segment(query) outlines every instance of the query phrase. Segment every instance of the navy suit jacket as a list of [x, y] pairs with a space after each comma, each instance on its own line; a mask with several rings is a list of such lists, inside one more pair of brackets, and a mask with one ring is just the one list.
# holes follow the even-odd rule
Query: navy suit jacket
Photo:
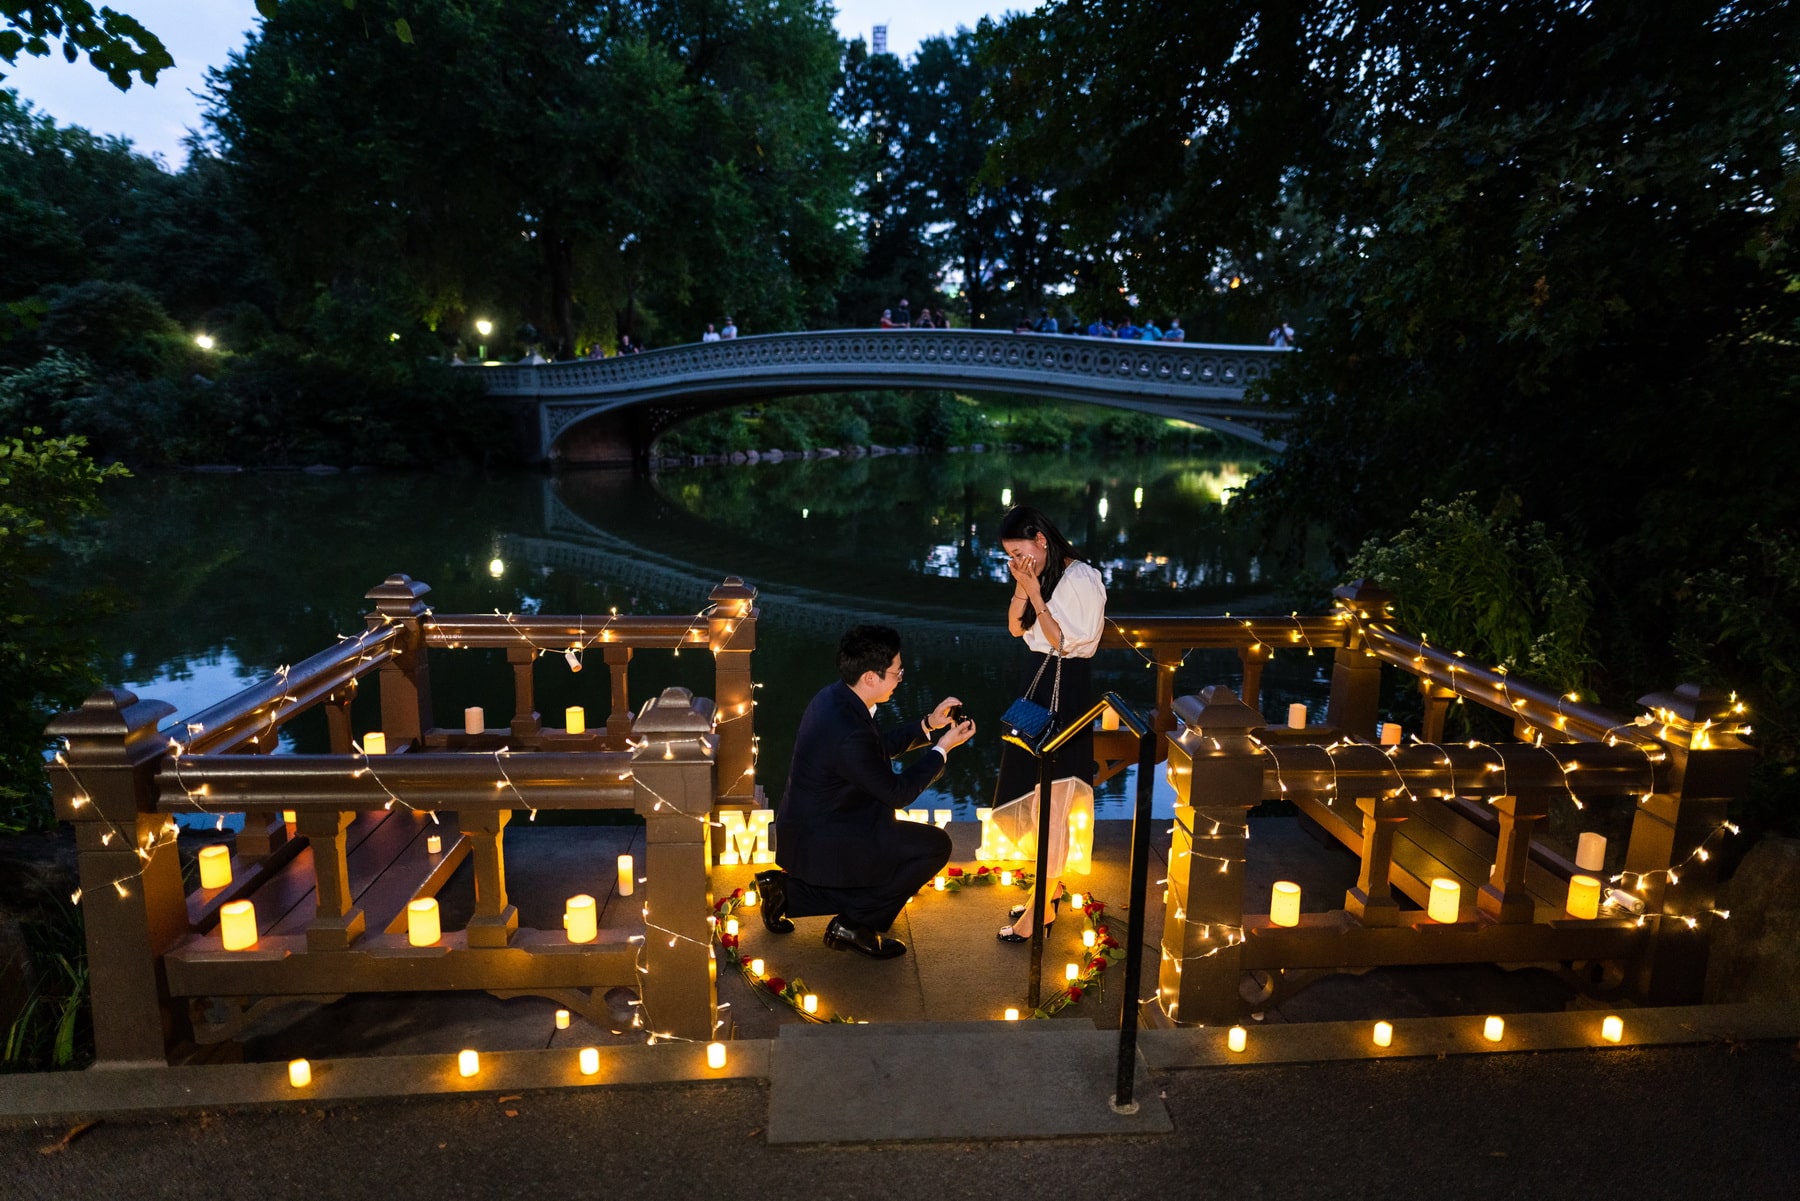
[[775, 817], [779, 865], [800, 879], [823, 887], [865, 887], [887, 882], [897, 854], [889, 835], [896, 825], [895, 810], [909, 807], [944, 771], [944, 756], [932, 751], [901, 772], [892, 771], [892, 758], [929, 743], [921, 722], [882, 732], [858, 696], [841, 681], [822, 689], [809, 704], [800, 722], [783, 799]]

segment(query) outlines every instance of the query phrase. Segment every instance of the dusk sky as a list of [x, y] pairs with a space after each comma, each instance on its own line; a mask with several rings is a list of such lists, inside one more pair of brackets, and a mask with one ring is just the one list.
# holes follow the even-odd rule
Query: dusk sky
[[[143, 153], [160, 156], [175, 169], [186, 160], [181, 141], [188, 130], [199, 128], [205, 69], [222, 64], [257, 21], [253, 0], [126, 0], [117, 6], [135, 16], [160, 37], [176, 60], [176, 67], [161, 74], [154, 88], [137, 84], [122, 94], [83, 59], [74, 65], [64, 62], [59, 51], [46, 60], [22, 55], [16, 68], [6, 69], [0, 87], [15, 89], [36, 107], [63, 123], [81, 125], [99, 133], [123, 134]], [[888, 24], [890, 51], [909, 56], [922, 39], [964, 25], [972, 27], [985, 15], [1006, 12], [1008, 5], [987, 0], [959, 3], [952, 0], [840, 0], [836, 25], [843, 36], [868, 38], [873, 24]]]

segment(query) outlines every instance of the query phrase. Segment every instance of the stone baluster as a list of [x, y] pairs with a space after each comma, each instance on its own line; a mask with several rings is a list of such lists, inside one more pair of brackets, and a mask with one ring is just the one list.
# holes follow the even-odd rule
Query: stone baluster
[[475, 905], [466, 929], [468, 947], [506, 947], [519, 924], [517, 908], [509, 900], [506, 887], [504, 851], [504, 830], [512, 815], [508, 808], [458, 810], [457, 817], [460, 829], [469, 842], [474, 879]]
[[1535, 904], [1525, 885], [1525, 877], [1533, 831], [1548, 814], [1549, 792], [1535, 789], [1518, 795], [1493, 798], [1491, 806], [1498, 816], [1499, 828], [1494, 864], [1490, 880], [1479, 888], [1476, 899], [1478, 909], [1500, 923], [1529, 923], [1535, 920]]
[[327, 951], [347, 950], [365, 930], [365, 913], [351, 902], [346, 847], [346, 833], [355, 816], [353, 812], [302, 810], [297, 815], [297, 833], [307, 838], [311, 850], [315, 883], [315, 915], [306, 932], [308, 950]]
[[423, 619], [429, 611], [423, 599], [431, 590], [429, 586], [398, 572], [364, 595], [376, 604], [366, 619], [371, 630], [395, 623], [401, 628], [392, 645], [393, 654], [379, 666], [381, 725], [391, 753], [408, 744], [416, 744], [425, 730], [434, 726], [428, 665], [423, 633]]
[[631, 733], [632, 715], [629, 694], [628, 668], [633, 656], [633, 647], [608, 643], [603, 650], [604, 660], [609, 669], [611, 689], [611, 707], [607, 721], [608, 749], [622, 750]]
[[534, 668], [537, 652], [528, 645], [507, 647], [507, 660], [514, 670], [515, 712], [510, 723], [511, 734], [516, 740], [535, 740], [542, 729], [540, 715], [535, 709], [534, 680]]
[[1362, 850], [1358, 882], [1346, 895], [1344, 908], [1366, 927], [1391, 927], [1398, 925], [1398, 904], [1392, 893], [1391, 874], [1394, 839], [1400, 824], [1408, 818], [1412, 802], [1403, 797], [1382, 794], [1354, 798], [1355, 805], [1362, 814]]

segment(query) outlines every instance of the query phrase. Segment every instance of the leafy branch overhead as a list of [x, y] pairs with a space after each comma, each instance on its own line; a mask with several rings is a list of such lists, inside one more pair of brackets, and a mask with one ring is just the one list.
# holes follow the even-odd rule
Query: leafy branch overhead
[[131, 16], [108, 7], [96, 8], [85, 0], [0, 0], [0, 60], [15, 66], [21, 53], [44, 58], [52, 53], [52, 42], [59, 42], [63, 58], [73, 64], [85, 50], [90, 63], [122, 91], [130, 89], [134, 75], [144, 83], [154, 85], [160, 70], [174, 66], [174, 60], [160, 39]]

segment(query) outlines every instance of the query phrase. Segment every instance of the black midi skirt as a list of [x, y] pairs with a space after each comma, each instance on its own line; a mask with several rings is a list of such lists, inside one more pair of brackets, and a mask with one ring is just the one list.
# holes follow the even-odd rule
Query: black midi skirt
[[[1087, 710], [1096, 701], [1091, 657], [1062, 659], [1060, 695], [1056, 707], [1056, 729]], [[1038, 759], [1018, 747], [1002, 742], [1000, 765], [992, 805], [1001, 805], [1038, 786]], [[1093, 750], [1092, 724], [1065, 743], [1054, 756], [1051, 779], [1074, 777], [1092, 785], [1096, 771]], [[1048, 655], [1034, 652], [1020, 681], [1020, 694], [1050, 708], [1057, 666], [1053, 660], [1045, 667], [1035, 689], [1026, 692]]]

